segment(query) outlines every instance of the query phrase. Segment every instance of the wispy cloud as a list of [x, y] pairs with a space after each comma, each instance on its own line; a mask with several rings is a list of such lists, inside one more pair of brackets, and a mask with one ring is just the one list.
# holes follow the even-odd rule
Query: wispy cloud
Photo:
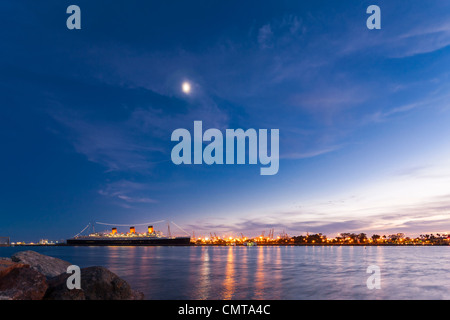
[[338, 150], [342, 148], [342, 146], [332, 146], [327, 148], [314, 150], [307, 152], [292, 152], [283, 154], [279, 157], [282, 159], [302, 159], [314, 157], [329, 153]]
[[101, 189], [97, 192], [101, 195], [115, 200], [121, 200], [120, 204], [125, 207], [131, 208], [130, 204], [151, 204], [158, 203], [158, 201], [145, 195], [146, 194], [151, 193], [147, 184], [134, 182], [126, 180], [121, 180], [113, 182], [107, 184]]
[[[62, 103], [54, 102], [55, 107], [49, 108], [48, 113], [59, 125], [61, 130], [53, 132], [62, 134], [73, 146], [75, 151], [86, 156], [89, 161], [94, 162], [106, 167], [107, 171], [117, 171], [150, 173], [157, 163], [170, 161], [171, 133], [178, 128], [192, 128], [195, 120], [202, 120], [205, 127], [224, 129], [229, 119], [227, 111], [220, 110], [214, 101], [203, 94], [198, 89], [193, 101], [186, 101], [176, 97], [157, 96], [154, 100], [143, 100], [139, 106], [126, 111], [126, 116], [119, 119], [112, 120], [106, 115], [99, 116], [92, 112], [81, 112], [71, 108], [64, 107]], [[126, 89], [128, 95], [139, 97], [142, 90]]]
[[419, 54], [430, 53], [446, 47], [450, 45], [450, 24], [447, 15], [447, 20], [428, 21], [424, 21], [421, 23], [417, 23], [412, 29], [398, 35], [396, 45], [398, 53], [397, 52], [397, 57], [407, 57]]
[[155, 154], [159, 155], [164, 154], [165, 150], [161, 147], [149, 141], [145, 144], [141, 143], [130, 133], [132, 128], [127, 127], [125, 123], [114, 123], [98, 121], [92, 121], [84, 119], [81, 116], [71, 113], [56, 112], [58, 113], [52, 113], [52, 117], [61, 124], [68, 130], [68, 137], [77, 152], [86, 156], [89, 161], [103, 165], [109, 171], [147, 171]]
[[[385, 207], [380, 209], [377, 214], [368, 215], [362, 207], [357, 216], [350, 217], [345, 215], [332, 217], [325, 212], [321, 215], [315, 214], [308, 217], [297, 212], [278, 212], [271, 215], [248, 218], [238, 218], [228, 222], [218, 221], [198, 221], [198, 225], [189, 225], [189, 227], [204, 232], [212, 230], [221, 233], [234, 233], [245, 232], [249, 234], [258, 235], [262, 232], [274, 228], [277, 235], [283, 231], [296, 235], [310, 233], [322, 233], [332, 236], [344, 232], [389, 234], [403, 232], [413, 236], [423, 232], [431, 233], [436, 232], [448, 232], [450, 228], [450, 196], [446, 195], [445, 199], [434, 198], [413, 206]], [[297, 214], [297, 218], [292, 217]]]
[[266, 24], [259, 29], [258, 36], [258, 42], [261, 48], [264, 49], [273, 47], [272, 40], [273, 42], [273, 32], [272, 32], [270, 24]]

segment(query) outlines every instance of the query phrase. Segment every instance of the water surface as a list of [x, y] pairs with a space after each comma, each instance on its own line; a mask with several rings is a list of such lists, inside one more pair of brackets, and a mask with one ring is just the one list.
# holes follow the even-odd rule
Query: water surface
[[[292, 246], [260, 247], [20, 247], [0, 248], [0, 256], [9, 256], [15, 252], [29, 249], [66, 260], [81, 267], [100, 265], [108, 268], [129, 282], [132, 287], [145, 293], [146, 299], [450, 299], [450, 247], [418, 246], [414, 247], [310, 246]], [[367, 278], [371, 275], [365, 272], [370, 265], [378, 265], [381, 270], [381, 289], [368, 290], [366, 283]]]

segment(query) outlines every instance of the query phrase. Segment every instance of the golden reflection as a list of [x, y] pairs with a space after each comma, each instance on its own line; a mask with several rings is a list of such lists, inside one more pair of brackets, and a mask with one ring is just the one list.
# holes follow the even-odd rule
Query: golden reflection
[[224, 295], [223, 299], [226, 300], [230, 300], [233, 296], [235, 289], [235, 281], [236, 283], [235, 274], [234, 251], [235, 247], [229, 246], [228, 250], [225, 273], [224, 286]]
[[[145, 254], [144, 256], [145, 248], [147, 247], [141, 247], [133, 246], [128, 249], [132, 253], [130, 259], [133, 263], [133, 264], [138, 266], [138, 272], [141, 274], [145, 274], [146, 270], [146, 264], [144, 260], [146, 259]], [[131, 273], [136, 272], [133, 268], [129, 262], [126, 267], [130, 272]]]
[[[239, 286], [242, 288], [248, 288], [249, 284], [249, 279], [250, 273], [248, 261], [248, 255], [249, 249], [253, 249], [251, 248], [245, 247], [241, 247], [240, 246], [239, 251], [235, 251], [241, 255], [237, 258], [240, 262], [239, 267], [241, 269], [241, 273], [239, 282]], [[235, 298], [240, 299], [245, 299], [246, 296], [247, 298], [247, 290], [239, 290], [238, 293], [240, 293], [243, 298], [237, 297]]]
[[[109, 246], [111, 247], [106, 247], [109, 252], [108, 253], [106, 256], [107, 260], [107, 265], [111, 266], [115, 266], [120, 265], [120, 247], [114, 246]], [[114, 269], [114, 267], [111, 268]], [[117, 271], [118, 270], [114, 271], [117, 272]]]
[[198, 289], [198, 299], [203, 300], [204, 300], [208, 299], [209, 289], [211, 286], [210, 280], [211, 276], [210, 263], [209, 249], [207, 246], [206, 248], [202, 248], [202, 251], [204, 251], [202, 255], [202, 266], [200, 272], [200, 281]]
[[260, 246], [258, 248], [258, 252], [256, 265], [255, 282], [255, 299], [263, 299], [264, 297], [264, 282], [265, 278], [264, 261], [264, 247]]
[[383, 268], [384, 256], [383, 257], [385, 248], [386, 247], [378, 246], [376, 248], [376, 264], [381, 268]]
[[344, 271], [343, 267], [345, 264], [344, 258], [343, 255], [343, 250], [344, 250], [342, 246], [332, 246], [334, 247], [330, 247], [334, 252], [335, 250], [335, 255], [336, 263], [334, 264], [334, 268], [339, 276], [335, 279], [337, 279], [337, 282], [341, 282], [341, 279], [343, 279]]
[[[273, 292], [273, 299], [281, 299], [282, 285], [281, 281], [282, 279], [282, 271], [283, 267], [282, 264], [281, 249], [278, 245], [276, 248], [272, 248], [275, 250], [275, 258], [273, 261], [274, 267], [273, 274], [273, 278], [271, 282], [270, 282], [273, 286], [273, 290], [270, 291]], [[285, 247], [282, 249], [291, 251], [293, 247]]]

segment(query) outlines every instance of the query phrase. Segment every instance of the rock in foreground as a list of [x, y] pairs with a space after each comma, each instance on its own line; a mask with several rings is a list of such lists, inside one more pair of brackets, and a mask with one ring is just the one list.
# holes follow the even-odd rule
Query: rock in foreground
[[48, 278], [48, 279], [59, 275], [67, 272], [67, 267], [71, 265], [69, 262], [56, 258], [48, 256], [38, 253], [34, 251], [23, 251], [15, 253], [11, 257], [12, 261], [21, 263], [29, 265], [33, 269], [37, 270]]
[[48, 287], [45, 276], [37, 271], [26, 266], [24, 267], [14, 268], [5, 275], [0, 278], [0, 299], [5, 300], [41, 300], [44, 296]]
[[129, 284], [124, 280], [120, 278], [114, 273], [103, 267], [95, 266], [81, 269], [81, 289], [79, 290], [75, 289], [71, 290], [68, 289], [66, 284], [67, 278], [71, 275], [63, 274], [49, 280], [49, 288], [45, 297], [45, 299], [52, 300], [141, 300], [144, 298], [144, 294], [138, 291], [132, 290]]
[[67, 287], [67, 279], [72, 275], [67, 273], [67, 267], [71, 265], [70, 263], [56, 258], [43, 255], [33, 251], [23, 251], [15, 254], [10, 258], [0, 258], [0, 300], [116, 300], [140, 300], [144, 299], [144, 294], [131, 289], [130, 285], [125, 281], [112, 272], [103, 267], [90, 267], [81, 269], [81, 289], [75, 289], [69, 290]]
[[0, 258], [0, 278], [7, 275], [8, 273], [14, 269], [18, 268], [29, 267], [28, 265], [23, 264], [15, 262], [8, 258]]

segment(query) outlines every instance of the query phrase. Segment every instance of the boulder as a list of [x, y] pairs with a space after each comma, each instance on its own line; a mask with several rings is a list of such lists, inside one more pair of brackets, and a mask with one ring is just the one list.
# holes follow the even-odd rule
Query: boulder
[[48, 288], [46, 293], [44, 297], [45, 300], [86, 300], [86, 298], [83, 290], [79, 289], [75, 289], [69, 290], [67, 287], [67, 278], [71, 275], [67, 274], [62, 274], [48, 280]]
[[72, 275], [66, 273], [70, 263], [56, 258], [43, 255], [33, 251], [23, 251], [14, 254], [11, 259], [5, 258], [0, 258], [0, 300], [39, 300], [43, 299], [50, 300], [140, 300], [144, 299], [144, 294], [138, 291], [132, 290], [129, 284], [112, 272], [103, 267], [90, 267], [81, 269], [81, 289], [75, 289], [69, 290], [67, 287], [67, 279]]
[[48, 286], [46, 281], [46, 277], [36, 270], [31, 268], [28, 266], [22, 266], [24, 267], [14, 268], [5, 275], [0, 278], [0, 300], [41, 300], [44, 296]]
[[49, 280], [49, 288], [44, 299], [53, 300], [72, 300], [76, 299], [81, 300], [140, 300], [144, 299], [144, 294], [138, 291], [132, 290], [129, 284], [124, 280], [120, 278], [114, 273], [103, 267], [93, 266], [95, 267], [81, 268], [81, 290], [75, 289], [69, 290], [66, 284], [67, 278], [71, 275], [67, 274], [62, 274]]
[[15, 253], [11, 257], [12, 261], [21, 263], [29, 265], [33, 269], [41, 273], [47, 277], [48, 279], [67, 272], [67, 267], [71, 265], [69, 262], [56, 258], [40, 254], [34, 251], [23, 251]]
[[7, 258], [0, 258], [0, 279], [14, 269], [17, 268], [29, 267], [30, 266], [21, 263], [13, 262], [11, 259]]

